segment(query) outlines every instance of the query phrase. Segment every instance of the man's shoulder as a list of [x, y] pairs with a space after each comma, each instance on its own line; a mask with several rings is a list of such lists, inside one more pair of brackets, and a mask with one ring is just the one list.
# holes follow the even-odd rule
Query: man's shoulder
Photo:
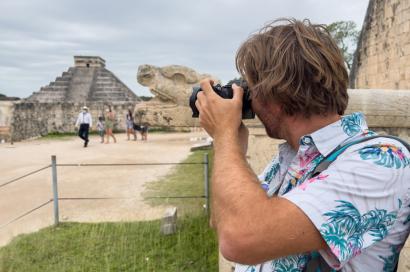
[[410, 147], [408, 142], [400, 138], [392, 136], [386, 135], [375, 135], [370, 137], [354, 140], [350, 142], [351, 146], [348, 147], [346, 151], [354, 152], [360, 149], [372, 146], [373, 147], [377, 147], [381, 148], [384, 147], [383, 151], [387, 148], [392, 148], [392, 151], [401, 150], [405, 154], [410, 154]]
[[407, 149], [406, 143], [396, 138], [391, 138], [388, 136], [381, 135], [377, 137], [369, 137], [369, 139], [353, 143], [338, 157], [335, 163], [354, 163], [365, 164], [367, 168], [370, 167], [378, 167], [389, 168], [392, 170], [403, 169], [410, 170], [410, 150]]

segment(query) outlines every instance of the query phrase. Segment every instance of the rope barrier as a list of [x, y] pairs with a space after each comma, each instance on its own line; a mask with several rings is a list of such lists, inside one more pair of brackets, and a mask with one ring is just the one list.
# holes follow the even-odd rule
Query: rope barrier
[[[135, 197], [64, 197], [62, 198], [58, 198], [58, 200], [101, 200], [120, 199], [135, 199]], [[160, 196], [146, 197], [145, 199], [164, 198], [184, 198], [182, 199], [189, 198], [205, 198], [207, 197], [203, 195], [201, 196]]]
[[[91, 163], [77, 164], [56, 164], [56, 166], [93, 166], [143, 166], [166, 165], [202, 165], [207, 164], [204, 162], [192, 162], [188, 163], [117, 163], [119, 164], [111, 163]], [[98, 200], [121, 199], [135, 199], [135, 197], [63, 197], [57, 199], [60, 200]], [[18, 220], [28, 215], [54, 201], [51, 199], [38, 206], [24, 213], [8, 222], [4, 224], [0, 225], [0, 229], [1, 229]], [[0, 184], [0, 188], [20, 180], [26, 177], [34, 174], [44, 170], [51, 167], [51, 164], [44, 167], [26, 174], [17, 178], [11, 180], [2, 184]], [[200, 196], [158, 196], [146, 197], [146, 199], [166, 198], [175, 199], [202, 198], [206, 198], [205, 194]]]
[[194, 162], [190, 163], [121, 163], [117, 164], [111, 163], [87, 163], [67, 164], [57, 164], [57, 166], [61, 166], [65, 167], [70, 166], [68, 167], [77, 166], [75, 167], [84, 166], [146, 166], [165, 165], [202, 165], [205, 163], [201, 162]]
[[48, 165], [48, 166], [42, 168], [31, 172], [29, 173], [14, 179], [5, 183], [1, 184], [0, 183], [0, 188], [17, 181], [24, 178], [28, 176], [39, 172], [50, 167], [52, 165]]
[[146, 197], [146, 199], [162, 198], [173, 198], [171, 199], [180, 198], [206, 198], [206, 196], [202, 195], [204, 196], [160, 196]]
[[14, 222], [20, 219], [41, 208], [44, 206], [45, 206], [53, 201], [52, 199], [51, 199], [46, 202], [28, 211], [21, 215], [6, 223], [2, 225], [0, 225], [0, 229], [1, 229]]
[[58, 200], [97, 200], [114, 199], [134, 199], [131, 197], [64, 197], [62, 198], [58, 198]]

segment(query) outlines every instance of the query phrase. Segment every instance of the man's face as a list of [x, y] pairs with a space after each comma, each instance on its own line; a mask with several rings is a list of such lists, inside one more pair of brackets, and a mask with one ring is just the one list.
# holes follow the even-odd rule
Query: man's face
[[261, 96], [252, 98], [252, 108], [255, 113], [261, 121], [265, 128], [267, 135], [272, 138], [279, 139], [283, 138], [282, 134], [282, 130], [284, 125], [283, 115], [279, 106], [275, 103], [268, 101], [263, 101], [263, 98]]

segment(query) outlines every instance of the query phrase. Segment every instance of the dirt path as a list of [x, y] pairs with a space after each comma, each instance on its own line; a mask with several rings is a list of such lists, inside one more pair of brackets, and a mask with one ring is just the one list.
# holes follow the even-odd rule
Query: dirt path
[[[167, 173], [173, 167], [169, 165], [152, 166], [93, 166], [57, 167], [59, 198], [115, 197], [124, 199], [86, 200], [60, 200], [60, 221], [95, 222], [129, 220], [148, 220], [161, 217], [165, 208], [152, 208], [144, 203], [141, 194], [144, 189], [144, 184], [156, 180]], [[118, 143], [100, 144], [98, 136], [92, 136], [88, 148], [83, 148], [81, 140], [75, 136], [64, 140], [37, 140], [17, 143], [12, 146], [4, 144], [0, 146], [0, 185], [12, 179], [50, 164], [51, 155], [57, 155], [57, 164], [110, 163], [173, 163], [180, 162], [188, 156], [190, 147], [198, 142], [194, 140], [205, 136], [203, 132], [190, 133], [151, 134], [147, 142], [126, 141], [125, 133], [117, 135]], [[49, 168], [40, 172], [8, 185], [0, 187], [0, 246], [9, 242], [11, 238], [21, 233], [31, 232], [47, 226], [53, 224], [52, 202], [6, 227], [4, 224], [52, 198], [51, 175], [51, 169]]]

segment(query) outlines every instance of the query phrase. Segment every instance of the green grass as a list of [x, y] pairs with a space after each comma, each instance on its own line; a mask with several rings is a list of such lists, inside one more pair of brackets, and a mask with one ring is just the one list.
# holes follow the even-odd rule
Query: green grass
[[57, 227], [50, 227], [33, 234], [19, 236], [7, 246], [0, 249], [0, 271], [28, 271], [32, 272], [63, 271], [217, 271], [218, 261], [217, 248], [215, 234], [208, 226], [208, 222], [206, 216], [199, 216], [180, 219], [178, 223], [178, 231], [175, 235], [164, 236], [159, 233], [160, 221], [120, 223], [101, 223], [97, 224], [75, 223], [64, 223]]
[[150, 127], [148, 133], [168, 133], [172, 132], [187, 133], [191, 132], [190, 128], [188, 127], [175, 127], [169, 126], [171, 127], [162, 126], [164, 127]]
[[[204, 211], [203, 205], [205, 204], [205, 198], [155, 198], [159, 196], [204, 196], [204, 169], [202, 164], [195, 165], [185, 165], [181, 164], [176, 166], [175, 166], [171, 173], [157, 181], [146, 184], [146, 190], [143, 195], [148, 203], [153, 206], [162, 205], [173, 205], [177, 207], [179, 212], [183, 214], [191, 214], [195, 215], [202, 214]], [[209, 173], [211, 173], [211, 169], [213, 157], [213, 153], [212, 148], [208, 150], [201, 150], [193, 152], [188, 158], [183, 161], [184, 163], [203, 162], [204, 154], [208, 152], [209, 158]]]
[[69, 132], [61, 133], [57, 132], [53, 132], [39, 138], [41, 140], [68, 140], [73, 138], [71, 137], [77, 136], [77, 133], [73, 132]]
[[[145, 193], [148, 202], [153, 205], [171, 204], [178, 207], [178, 223], [177, 234], [166, 236], [160, 234], [160, 221], [108, 223], [63, 223], [57, 227], [49, 227], [32, 234], [18, 236], [8, 245], [0, 249], [0, 271], [32, 272], [65, 271], [180, 271], [218, 271], [218, 253], [215, 232], [209, 228], [209, 223], [203, 209], [204, 199], [181, 199], [147, 198], [151, 196], [175, 196], [204, 195], [203, 170], [203, 165], [177, 165], [170, 174], [156, 182], [150, 183]], [[208, 153], [212, 162], [212, 150], [194, 152], [183, 162], [202, 162], [204, 153]]]

